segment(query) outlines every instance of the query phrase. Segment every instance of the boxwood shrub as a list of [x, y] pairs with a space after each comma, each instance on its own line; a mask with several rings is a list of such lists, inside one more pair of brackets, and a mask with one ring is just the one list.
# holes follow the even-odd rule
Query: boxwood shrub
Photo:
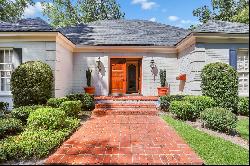
[[81, 110], [82, 103], [80, 102], [82, 101], [77, 100], [79, 101], [66, 101], [61, 103], [60, 107], [64, 112], [65, 110], [65, 112], [67, 116], [77, 117]]
[[63, 110], [55, 108], [40, 108], [30, 114], [28, 118], [27, 124], [29, 129], [36, 130], [43, 129], [47, 130], [48, 129], [60, 129], [64, 127], [64, 124], [66, 116], [65, 112]]
[[178, 118], [182, 120], [194, 120], [196, 116], [195, 107], [194, 105], [187, 101], [172, 101], [169, 108], [170, 112]]
[[56, 147], [64, 140], [67, 135], [67, 133], [62, 131], [46, 130], [35, 131], [31, 131], [27, 130], [18, 136], [10, 137], [6, 139], [0, 143], [0, 147], [3, 154], [0, 158], [0, 159], [5, 160], [14, 159], [18, 160], [23, 159], [39, 159], [39, 158], [47, 156], [50, 152], [50, 151]]
[[45, 104], [49, 98], [51, 98], [52, 94], [53, 84], [53, 74], [51, 69], [49, 65], [44, 63], [40, 61], [30, 61], [22, 64], [15, 69], [12, 74], [11, 79], [11, 88], [14, 101], [14, 107], [17, 107], [29, 105], [34, 105]]
[[62, 103], [66, 101], [68, 101], [70, 100], [66, 97], [62, 97], [58, 98], [51, 98], [47, 101], [47, 105], [52, 107], [55, 108], [59, 108]]
[[16, 134], [18, 132], [22, 131], [24, 128], [22, 122], [20, 120], [13, 118], [4, 118], [0, 119], [0, 138], [7, 137], [5, 136]]
[[76, 101], [80, 100], [82, 103], [82, 110], [85, 111], [89, 111], [93, 109], [94, 109], [95, 105], [94, 101], [94, 97], [86, 93], [83, 93], [79, 94], [72, 94], [65, 96], [71, 101]]
[[8, 109], [9, 105], [9, 103], [7, 102], [2, 102], [1, 100], [0, 105], [0, 118], [3, 117], [4, 117], [4, 115]]
[[202, 122], [204, 126], [210, 129], [211, 129], [227, 133], [231, 132], [232, 130], [236, 128], [237, 121], [237, 117], [235, 114], [228, 110], [224, 108], [214, 107], [216, 108], [209, 108], [203, 111], [200, 116]]
[[23, 106], [13, 109], [10, 114], [11, 116], [11, 117], [19, 119], [24, 123], [26, 124], [28, 117], [30, 113], [35, 111], [36, 109], [44, 107], [45, 106], [39, 105], [36, 105], [32, 106]]
[[201, 112], [207, 108], [210, 108], [215, 106], [215, 100], [214, 102], [213, 98], [206, 96], [187, 96], [182, 99], [186, 101], [187, 101], [194, 105], [195, 107], [195, 112], [194, 110], [195, 115], [194, 113], [195, 118], [198, 118], [200, 116], [200, 112]]
[[238, 74], [236, 70], [228, 64], [218, 62], [216, 63], [212, 63], [207, 65], [202, 69], [201, 78], [202, 79], [201, 86], [203, 95], [206, 96], [212, 97], [215, 101], [216, 105], [219, 107], [231, 109], [236, 113], [237, 112], [238, 98]]
[[184, 95], [168, 95], [160, 97], [160, 106], [161, 110], [168, 111], [170, 104], [172, 101], [179, 101], [184, 100], [182, 99], [186, 96]]
[[249, 116], [249, 98], [247, 97], [240, 97], [239, 100], [238, 104], [238, 108], [237, 112], [239, 115], [248, 116]]
[[65, 127], [60, 130], [28, 130], [24, 131], [21, 135], [9, 137], [1, 141], [0, 142], [0, 161], [8, 160], [12, 160], [35, 159], [39, 159], [48, 156], [54, 148], [58, 147], [80, 124], [79, 120], [71, 117], [67, 117], [64, 123], [66, 124]]

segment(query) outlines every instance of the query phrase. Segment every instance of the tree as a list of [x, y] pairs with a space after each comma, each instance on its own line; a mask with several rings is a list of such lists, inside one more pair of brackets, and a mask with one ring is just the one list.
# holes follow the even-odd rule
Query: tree
[[121, 12], [119, 4], [117, 4], [115, 0], [78, 0], [75, 5], [70, 2], [72, 1], [68, 0], [53, 0], [53, 3], [43, 2], [43, 6], [45, 7], [44, 11], [44, 15], [47, 15], [52, 26], [57, 27], [61, 27], [79, 24], [80, 23], [86, 23], [99, 20], [112, 19], [117, 19], [124, 18], [124, 14], [125, 13]]
[[205, 23], [209, 20], [214, 20], [231, 21], [245, 23], [249, 23], [249, 1], [247, 0], [211, 0], [212, 9], [208, 8], [210, 7], [206, 5], [198, 8], [193, 11], [193, 15], [197, 17], [198, 17], [200, 22]]
[[31, 0], [0, 0], [0, 21], [11, 22], [15, 22], [20, 19], [21, 19], [22, 16], [26, 7], [29, 5], [33, 5], [33, 1]]

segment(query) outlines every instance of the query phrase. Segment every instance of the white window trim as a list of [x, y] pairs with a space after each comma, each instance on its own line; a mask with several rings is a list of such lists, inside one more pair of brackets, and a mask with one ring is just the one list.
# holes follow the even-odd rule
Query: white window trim
[[[0, 96], [12, 96], [12, 95], [11, 91], [0, 91]], [[13, 48], [9, 47], [1, 47], [0, 50], [5, 50], [3, 51], [8, 50], [10, 51], [11, 49], [13, 54], [12, 57], [13, 60], [14, 52]], [[8, 63], [0, 63], [5, 65], [6, 64], [10, 64]], [[7, 71], [7, 70], [0, 70], [1, 71]], [[13, 67], [13, 63], [12, 61], [12, 65]], [[13, 70], [9, 70], [8, 71], [12, 71]]]

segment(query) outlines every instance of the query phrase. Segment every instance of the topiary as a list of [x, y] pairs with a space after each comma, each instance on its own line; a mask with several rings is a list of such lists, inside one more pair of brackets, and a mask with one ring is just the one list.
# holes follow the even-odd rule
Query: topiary
[[166, 85], [166, 70], [162, 70], [161, 68], [160, 73], [160, 81], [161, 87], [165, 87]]
[[66, 101], [62, 103], [61, 103], [60, 107], [64, 112], [65, 110], [66, 115], [68, 116], [77, 117], [81, 110], [82, 103], [81, 102], [81, 101], [77, 100], [79, 101]]
[[68, 101], [70, 100], [66, 97], [61, 97], [59, 98], [51, 98], [47, 101], [47, 105], [52, 107], [55, 108], [59, 108], [61, 104], [62, 103], [66, 101]]
[[194, 110], [195, 114], [195, 118], [198, 118], [200, 116], [200, 112], [204, 111], [205, 109], [210, 108], [215, 106], [215, 100], [214, 102], [213, 98], [206, 96], [187, 96], [182, 99], [186, 101], [187, 101], [194, 105], [195, 107], [195, 112]]
[[82, 103], [82, 109], [83, 111], [87, 111], [92, 110], [95, 106], [94, 98], [93, 96], [86, 93], [81, 93], [79, 94], [72, 94], [65, 96], [71, 101], [76, 101], [80, 100]]
[[170, 104], [172, 101], [182, 101], [185, 96], [186, 95], [167, 95], [165, 96], [161, 96], [160, 99], [160, 109], [166, 111], [168, 111]]
[[51, 98], [52, 94], [53, 84], [53, 74], [51, 69], [50, 66], [40, 61], [30, 61], [22, 64], [15, 69], [12, 74], [11, 79], [11, 88], [13, 96], [14, 102], [14, 107], [24, 106], [29, 105], [34, 105], [45, 104], [49, 98]]
[[209, 108], [203, 111], [200, 116], [202, 122], [205, 127], [215, 130], [228, 133], [232, 131], [232, 130], [236, 128], [237, 121], [237, 117], [235, 114], [228, 110], [223, 108], [216, 107], [214, 108]]
[[8, 109], [9, 105], [9, 103], [7, 102], [2, 102], [1, 100], [0, 105], [0, 119], [2, 116], [3, 118], [5, 114]]
[[23, 126], [22, 122], [18, 119], [12, 118], [2, 118], [4, 119], [0, 119], [0, 138], [2, 138], [6, 136], [14, 134], [23, 130]]
[[237, 111], [238, 97], [238, 74], [236, 70], [228, 64], [218, 62], [216, 63], [212, 63], [207, 65], [202, 69], [201, 78], [202, 79], [201, 86], [202, 92], [204, 96], [208, 96], [213, 98], [214, 99], [217, 106], [224, 108], [232, 109], [235, 113]]
[[173, 114], [178, 118], [182, 120], [194, 120], [196, 117], [195, 106], [187, 101], [172, 101], [169, 108], [170, 112]]
[[238, 104], [238, 108], [237, 112], [239, 115], [248, 116], [249, 116], [249, 98], [247, 97], [240, 97], [239, 100]]
[[30, 113], [35, 111], [36, 109], [44, 107], [45, 106], [39, 105], [35, 105], [33, 106], [23, 106], [13, 109], [10, 114], [12, 116], [10, 117], [16, 118], [20, 120], [24, 123], [26, 123], [29, 115]]
[[49, 129], [53, 130], [58, 129], [62, 129], [64, 126], [66, 115], [64, 111], [60, 109], [54, 108], [40, 108], [33, 112], [31, 113], [28, 118], [27, 124], [29, 129], [34, 130], [38, 130], [42, 129], [45, 130]]

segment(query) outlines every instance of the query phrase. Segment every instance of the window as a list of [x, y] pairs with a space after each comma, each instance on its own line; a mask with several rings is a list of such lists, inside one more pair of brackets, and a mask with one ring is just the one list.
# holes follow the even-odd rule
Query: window
[[238, 57], [237, 64], [237, 68], [239, 75], [239, 95], [244, 96], [248, 96], [249, 94], [249, 54], [247, 49], [242, 49], [238, 50]]
[[9, 92], [10, 92], [10, 80], [13, 67], [12, 61], [13, 53], [13, 49], [9, 48], [10, 49], [0, 49], [0, 76], [1, 74], [0, 83], [0, 93]]

